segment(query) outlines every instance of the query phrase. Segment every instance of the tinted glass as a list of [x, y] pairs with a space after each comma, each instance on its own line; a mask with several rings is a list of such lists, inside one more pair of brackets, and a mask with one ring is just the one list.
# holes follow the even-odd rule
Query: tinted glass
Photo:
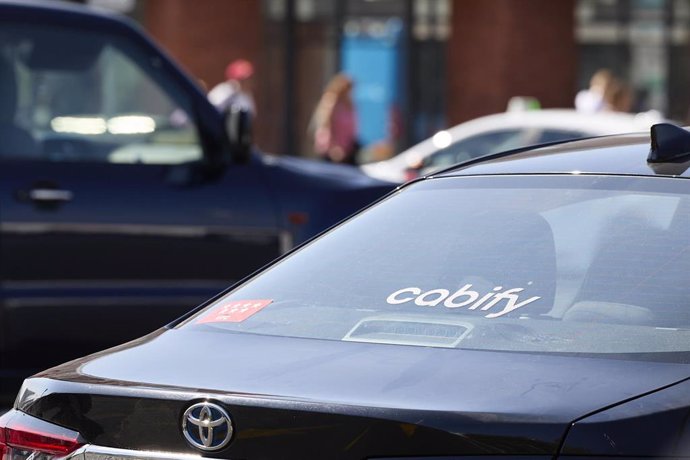
[[585, 133], [573, 130], [530, 128], [503, 130], [494, 131], [470, 137], [435, 153], [424, 160], [422, 174], [428, 174], [464, 161], [481, 156], [528, 146], [535, 144], [546, 143], [585, 137]]
[[582, 138], [587, 136], [587, 134], [581, 131], [553, 129], [549, 128], [550, 129], [544, 129], [541, 133], [538, 143], [546, 143], [560, 141], [565, 140]]
[[496, 350], [604, 354], [640, 354], [690, 351], [690, 241], [690, 182], [684, 179], [668, 179], [578, 176], [509, 176], [505, 177], [441, 178], [416, 184], [319, 239], [232, 292], [187, 322], [186, 327], [351, 341]]
[[423, 167], [436, 170], [445, 167], [480, 156], [493, 153], [504, 150], [503, 145], [509, 145], [506, 149], [510, 149], [510, 145], [517, 144], [522, 145], [523, 131], [515, 129], [511, 130], [499, 130], [468, 137], [441, 150], [428, 157], [424, 160]]
[[143, 55], [141, 50], [124, 39], [86, 30], [30, 25], [2, 25], [0, 29], [0, 133], [4, 139], [0, 147], [0, 158], [31, 160], [102, 162], [123, 163], [180, 163], [197, 160], [202, 156], [190, 105], [184, 96], [160, 69], [156, 57]]

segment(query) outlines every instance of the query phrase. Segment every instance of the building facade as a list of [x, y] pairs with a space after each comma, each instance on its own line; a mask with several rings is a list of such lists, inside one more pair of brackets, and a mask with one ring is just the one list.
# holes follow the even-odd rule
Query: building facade
[[355, 78], [355, 100], [359, 115], [359, 131], [362, 143], [369, 147], [366, 160], [397, 152], [444, 128], [480, 116], [505, 110], [509, 100], [515, 96], [535, 97], [542, 107], [572, 107], [576, 92], [585, 87], [596, 69], [608, 68], [633, 89], [635, 111], [654, 109], [682, 122], [686, 120], [690, 95], [685, 83], [690, 75], [690, 3], [685, 0], [215, 0], [90, 0], [90, 3], [117, 5], [140, 22], [194, 75], [210, 88], [222, 80], [226, 64], [237, 57], [251, 60], [256, 67], [257, 143], [268, 152], [307, 156], [313, 153], [311, 129], [314, 108], [328, 80], [341, 70]]

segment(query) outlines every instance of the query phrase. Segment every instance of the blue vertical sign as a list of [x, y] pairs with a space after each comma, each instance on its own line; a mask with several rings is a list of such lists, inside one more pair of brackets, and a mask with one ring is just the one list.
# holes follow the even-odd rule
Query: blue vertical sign
[[401, 21], [397, 19], [362, 19], [355, 22], [350, 21], [342, 41], [341, 53], [344, 72], [352, 78], [355, 84], [354, 91], [354, 100], [357, 111], [360, 141], [364, 146], [389, 139], [389, 126], [394, 107], [399, 106], [400, 94], [399, 76], [401, 60]]

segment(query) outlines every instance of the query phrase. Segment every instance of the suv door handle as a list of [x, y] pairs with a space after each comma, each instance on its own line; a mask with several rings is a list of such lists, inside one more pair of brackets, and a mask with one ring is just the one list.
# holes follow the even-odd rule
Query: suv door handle
[[73, 198], [73, 193], [67, 190], [40, 188], [35, 188], [28, 191], [26, 195], [30, 201], [39, 202], [70, 202]]

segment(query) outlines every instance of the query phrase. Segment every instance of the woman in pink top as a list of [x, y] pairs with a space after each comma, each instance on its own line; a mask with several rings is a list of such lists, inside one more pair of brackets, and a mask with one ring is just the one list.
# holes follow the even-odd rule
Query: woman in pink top
[[349, 77], [343, 74], [338, 74], [331, 79], [317, 106], [314, 117], [315, 124], [314, 141], [314, 151], [327, 161], [354, 164], [359, 146], [357, 134], [357, 118], [352, 97], [353, 82]]

